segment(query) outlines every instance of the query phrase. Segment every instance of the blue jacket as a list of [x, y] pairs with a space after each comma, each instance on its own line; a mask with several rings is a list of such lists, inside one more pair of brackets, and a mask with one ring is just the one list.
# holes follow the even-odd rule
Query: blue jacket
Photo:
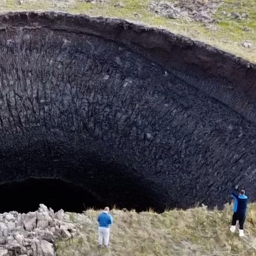
[[234, 192], [231, 194], [234, 199], [234, 203], [233, 212], [236, 212], [240, 214], [246, 214], [248, 201], [248, 197], [245, 195], [238, 195], [238, 194]]
[[113, 223], [113, 219], [111, 215], [110, 214], [106, 212], [101, 212], [103, 213], [99, 214], [97, 220], [99, 224], [99, 227], [103, 227], [107, 228]]

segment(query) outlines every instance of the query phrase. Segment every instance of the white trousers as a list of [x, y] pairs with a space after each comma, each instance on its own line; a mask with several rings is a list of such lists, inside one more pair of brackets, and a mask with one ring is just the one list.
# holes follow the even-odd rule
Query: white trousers
[[102, 245], [102, 241], [104, 245], [107, 246], [108, 246], [110, 233], [110, 229], [108, 228], [103, 227], [99, 227], [98, 230], [98, 236], [99, 234], [98, 239], [99, 245]]

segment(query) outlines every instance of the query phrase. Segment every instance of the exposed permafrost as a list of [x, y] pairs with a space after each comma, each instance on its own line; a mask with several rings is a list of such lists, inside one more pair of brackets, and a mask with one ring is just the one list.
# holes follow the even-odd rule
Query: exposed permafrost
[[132, 24], [127, 21], [52, 13], [11, 13], [0, 16], [1, 29], [0, 36], [0, 137], [1, 183], [32, 177], [43, 178], [60, 178], [87, 188], [98, 200], [124, 207], [133, 207], [139, 209], [151, 207], [161, 210], [167, 207], [189, 207], [200, 201], [211, 206], [224, 204], [231, 185], [240, 181], [247, 187], [249, 194], [255, 192], [255, 132], [255, 65], [199, 42], [158, 29]]

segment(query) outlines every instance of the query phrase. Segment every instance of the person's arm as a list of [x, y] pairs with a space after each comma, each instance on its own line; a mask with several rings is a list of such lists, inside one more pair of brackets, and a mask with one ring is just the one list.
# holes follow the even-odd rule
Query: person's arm
[[109, 214], [110, 219], [109, 217], [109, 223], [110, 225], [113, 224], [113, 217], [110, 215]]
[[234, 190], [231, 194], [231, 196], [237, 199], [238, 197], [238, 185], [236, 185]]
[[97, 220], [99, 223], [100, 219], [100, 215], [98, 215]]

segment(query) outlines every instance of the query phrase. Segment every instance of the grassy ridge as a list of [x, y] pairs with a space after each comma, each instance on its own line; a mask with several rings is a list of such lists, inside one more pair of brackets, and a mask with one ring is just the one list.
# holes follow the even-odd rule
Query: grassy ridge
[[245, 238], [239, 238], [238, 233], [234, 234], [230, 233], [229, 227], [232, 214], [230, 205], [226, 205], [223, 211], [214, 210], [210, 211], [203, 207], [186, 210], [173, 210], [158, 214], [152, 211], [137, 213], [134, 211], [123, 211], [115, 209], [111, 212], [114, 218], [114, 224], [111, 229], [110, 245], [109, 249], [97, 249], [97, 225], [96, 218], [99, 212], [94, 210], [88, 210], [84, 213], [92, 220], [92, 224], [84, 224], [77, 221], [79, 214], [70, 213], [70, 218], [75, 223], [79, 224], [82, 232], [81, 236], [70, 240], [57, 243], [57, 256], [80, 256], [84, 255], [91, 256], [98, 256], [102, 255], [109, 256], [151, 256], [155, 255], [160, 256], [167, 256], [171, 255], [180, 256], [225, 256], [232, 255], [251, 256], [256, 255], [256, 203], [249, 206], [248, 214], [245, 226]]
[[[256, 15], [255, 0], [224, 0], [214, 17], [219, 21], [209, 28], [202, 23], [198, 22], [188, 21], [188, 19], [170, 19], [158, 16], [148, 10], [148, 3], [152, 0], [106, 0], [105, 3], [94, 4], [76, 0], [63, 1], [45, 0], [24, 0], [23, 4], [19, 5], [16, 0], [7, 0], [0, 4], [0, 10], [4, 11], [13, 10], [37, 10], [41, 11], [45, 10], [50, 11], [54, 10], [67, 12], [75, 14], [87, 14], [93, 16], [100, 16], [120, 18], [124, 18], [136, 22], [167, 29], [173, 32], [193, 38], [193, 39], [203, 41], [207, 43], [256, 63]], [[236, 19], [229, 15], [233, 12], [239, 14], [246, 13], [249, 17], [245, 19]], [[244, 40], [249, 40], [252, 44], [252, 48], [246, 48], [241, 45]], [[122, 7], [117, 5], [121, 3]]]

